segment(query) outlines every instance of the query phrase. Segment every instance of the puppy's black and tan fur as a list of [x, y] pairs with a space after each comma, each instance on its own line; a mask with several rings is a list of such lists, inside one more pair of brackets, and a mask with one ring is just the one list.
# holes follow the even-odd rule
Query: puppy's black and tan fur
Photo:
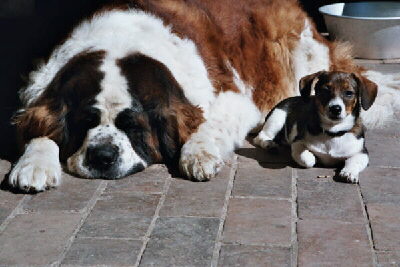
[[[351, 73], [322, 71], [303, 77], [300, 82], [300, 96], [286, 99], [279, 103], [269, 114], [262, 130], [254, 140], [254, 143], [264, 148], [270, 147], [277, 144], [291, 145], [292, 157], [299, 165], [308, 168], [313, 167], [317, 161], [326, 166], [334, 166], [344, 163], [344, 167], [339, 174], [340, 178], [348, 182], [357, 183], [359, 174], [368, 164], [369, 160], [364, 138], [364, 128], [361, 121], [360, 114], [361, 108], [367, 111], [374, 102], [377, 92], [377, 84]], [[311, 96], [311, 89], [315, 89], [315, 96]]]

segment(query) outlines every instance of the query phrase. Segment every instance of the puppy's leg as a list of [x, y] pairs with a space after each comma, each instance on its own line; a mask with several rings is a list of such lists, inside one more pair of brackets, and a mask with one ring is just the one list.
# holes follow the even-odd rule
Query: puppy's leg
[[13, 186], [25, 191], [42, 191], [50, 187], [54, 187], [60, 184], [61, 178], [61, 166], [59, 160], [59, 148], [55, 142], [45, 137], [32, 139], [26, 146], [25, 152], [14, 167], [9, 176], [9, 183]]
[[292, 157], [295, 162], [301, 166], [306, 168], [310, 168], [314, 166], [316, 162], [316, 157], [308, 150], [307, 149], [302, 142], [294, 142], [291, 146], [291, 151]]
[[231, 92], [220, 93], [205, 115], [206, 121], [200, 125], [197, 132], [193, 134], [184, 145], [181, 151], [180, 164], [180, 168], [184, 175], [194, 180], [201, 181], [207, 180], [215, 176], [222, 166], [224, 158], [233, 152], [235, 148], [241, 144], [250, 130], [259, 122], [261, 114], [252, 101], [246, 96]]
[[340, 177], [348, 182], [353, 183], [358, 183], [359, 179], [359, 173], [367, 167], [369, 160], [369, 156], [365, 153], [359, 153], [349, 158], [345, 161], [345, 165], [344, 168], [340, 171], [339, 175]]
[[254, 144], [263, 148], [270, 148], [276, 146], [276, 145], [273, 141], [273, 140], [279, 132], [284, 126], [286, 121], [287, 116], [287, 112], [281, 109], [276, 108], [278, 109], [274, 109], [267, 119], [264, 125], [262, 130], [259, 133], [253, 140]]

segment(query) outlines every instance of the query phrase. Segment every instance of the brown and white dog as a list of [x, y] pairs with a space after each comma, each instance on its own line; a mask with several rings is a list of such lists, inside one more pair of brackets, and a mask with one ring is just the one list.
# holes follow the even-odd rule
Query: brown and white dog
[[[368, 110], [375, 100], [377, 93], [377, 85], [365, 78], [356, 76], [355, 74], [335, 71], [321, 71], [304, 77], [300, 81], [300, 96], [288, 98], [280, 102], [268, 115], [263, 128], [253, 142], [263, 148], [273, 147], [277, 145], [290, 145], [293, 160], [302, 167], [311, 168], [319, 161], [326, 166], [344, 165], [339, 174], [340, 179], [348, 182], [357, 183], [359, 178], [359, 173], [367, 167], [369, 161], [368, 152], [365, 146], [364, 129], [360, 116], [361, 108]], [[310, 96], [313, 88], [316, 96]]]
[[354, 64], [347, 46], [327, 41], [318, 34], [313, 24], [295, 0], [135, 0], [124, 6], [104, 8], [77, 26], [63, 43], [54, 50], [47, 62], [31, 73], [29, 84], [19, 93], [24, 106], [15, 118], [23, 154], [9, 175], [10, 184], [23, 190], [41, 191], [59, 184], [61, 180], [61, 162], [68, 172], [87, 178], [117, 179], [138, 171], [156, 162], [179, 165], [182, 174], [196, 181], [203, 181], [215, 176], [224, 163], [224, 158], [240, 145], [249, 131], [264, 122], [264, 117], [276, 103], [285, 98], [299, 94], [298, 83], [301, 77], [322, 70], [339, 70], [364, 75], [363, 70]]

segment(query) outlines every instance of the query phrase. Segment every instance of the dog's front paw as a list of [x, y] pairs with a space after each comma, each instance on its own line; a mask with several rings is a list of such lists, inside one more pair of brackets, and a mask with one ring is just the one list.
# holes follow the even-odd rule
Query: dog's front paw
[[59, 185], [61, 180], [61, 166], [58, 157], [58, 146], [52, 141], [46, 138], [39, 138], [33, 140], [28, 146], [23, 156], [22, 156], [14, 167], [9, 176], [9, 184], [26, 192], [38, 192], [43, 191], [51, 187], [55, 187]]
[[339, 174], [340, 179], [346, 182], [351, 183], [358, 183], [359, 181], [359, 177], [358, 173], [353, 173], [350, 171], [345, 170], [347, 169], [342, 169]]
[[253, 143], [258, 146], [264, 149], [269, 149], [278, 147], [277, 146], [277, 144], [273, 141], [265, 137], [265, 135], [261, 132], [253, 139]]
[[186, 176], [191, 179], [195, 181], [206, 181], [216, 176], [216, 175], [224, 164], [223, 160], [216, 151], [215, 146], [207, 145], [200, 143], [189, 142], [183, 146], [179, 164], [181, 172]]

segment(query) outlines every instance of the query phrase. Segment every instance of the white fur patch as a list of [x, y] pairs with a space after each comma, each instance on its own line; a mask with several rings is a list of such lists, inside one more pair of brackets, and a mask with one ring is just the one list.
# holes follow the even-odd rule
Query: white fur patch
[[15, 187], [25, 191], [42, 191], [48, 188], [58, 186], [61, 181], [61, 166], [59, 160], [59, 148], [55, 142], [45, 137], [32, 139], [26, 147], [25, 151], [22, 157], [20, 158], [10, 174], [9, 179], [9, 183]]
[[395, 118], [394, 114], [400, 111], [400, 74], [384, 74], [374, 71], [367, 71], [364, 75], [369, 79], [374, 82], [378, 85], [378, 92], [375, 101], [371, 107], [366, 111], [362, 110], [361, 115], [364, 124], [368, 128], [380, 128], [387, 124]]
[[296, 142], [291, 145], [291, 153], [293, 160], [301, 166], [306, 168], [310, 168], [314, 166], [316, 162], [316, 158], [313, 153], [312, 153], [308, 150], [303, 142], [299, 141], [300, 142]]
[[286, 121], [287, 116], [287, 112], [284, 110], [276, 108], [272, 112], [266, 121], [261, 131], [253, 141], [254, 143], [255, 144], [263, 148], [267, 148], [272, 146], [273, 144], [271, 143], [278, 133], [284, 126]]
[[346, 108], [342, 98], [338, 97], [336, 97], [329, 101], [329, 102], [327, 106], [327, 110], [328, 109], [333, 106], [338, 105], [336, 106], [340, 106], [341, 110], [341, 112], [339, 116], [339, 119], [343, 119], [345, 118], [347, 114], [346, 113]]
[[223, 160], [237, 147], [241, 145], [247, 134], [259, 121], [261, 114], [251, 99], [246, 96], [231, 92], [219, 93], [216, 100], [210, 108], [208, 118], [190, 138], [184, 145], [181, 152], [180, 167], [183, 173], [189, 177], [200, 181], [209, 179], [214, 177], [223, 164]]
[[[325, 130], [334, 133], [342, 131], [347, 131], [354, 127], [355, 121], [355, 117], [351, 114], [349, 114], [340, 121], [339, 122], [333, 121], [325, 116], [326, 115], [320, 116], [321, 120], [321, 127]], [[344, 114], [346, 114], [345, 111]], [[343, 108], [342, 111], [343, 113]]]
[[126, 108], [130, 108], [132, 104], [132, 98], [128, 90], [128, 86], [126, 78], [121, 74], [121, 70], [116, 64], [115, 59], [107, 57], [104, 61], [100, 68], [100, 70], [104, 73], [104, 77], [101, 83], [101, 91], [96, 97], [96, 104], [93, 106], [97, 108], [101, 111], [101, 124], [103, 125], [113, 123], [117, 115]]
[[359, 173], [364, 170], [367, 166], [369, 161], [369, 158], [367, 154], [361, 153], [359, 153], [349, 158], [345, 161], [345, 165], [343, 169], [340, 171], [339, 176], [347, 181], [351, 183], [358, 183], [359, 179]]
[[299, 42], [295, 48], [292, 53], [293, 71], [294, 69], [296, 84], [295, 82], [296, 88], [295, 93], [299, 96], [299, 90], [298, 85], [301, 78], [307, 75], [320, 71], [325, 70], [329, 70], [330, 63], [329, 52], [329, 48], [325, 45], [319, 42], [314, 38], [311, 24], [308, 19], [306, 19], [304, 28], [300, 36]]
[[343, 135], [338, 137], [332, 137], [322, 134], [315, 136], [307, 134], [305, 138], [301, 141], [306, 148], [314, 154], [321, 160], [324, 165], [329, 166], [335, 165], [339, 161], [344, 160], [353, 156], [361, 152], [363, 148], [364, 144], [364, 138], [357, 139], [352, 133], [347, 133]]
[[226, 64], [228, 68], [232, 71], [233, 75], [233, 79], [234, 83], [241, 93], [248, 96], [249, 97], [251, 97], [254, 90], [254, 88], [246, 83], [241, 79], [239, 74], [235, 68], [233, 68], [229, 61]]

